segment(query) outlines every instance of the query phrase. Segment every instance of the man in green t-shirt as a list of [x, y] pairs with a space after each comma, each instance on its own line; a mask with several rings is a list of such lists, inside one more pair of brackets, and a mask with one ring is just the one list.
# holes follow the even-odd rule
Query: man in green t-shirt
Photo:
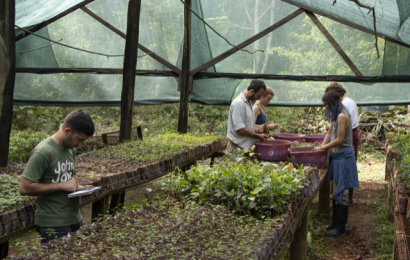
[[90, 185], [82, 186], [77, 184], [75, 178], [75, 155], [76, 151], [75, 147], [80, 146], [94, 133], [94, 124], [89, 114], [80, 109], [70, 112], [66, 117], [62, 129], [37, 145], [30, 155], [30, 158], [22, 176], [19, 189], [21, 195], [26, 195], [37, 196], [36, 200], [35, 225], [42, 238], [41, 243], [48, 243], [51, 239], [63, 237], [69, 233], [77, 231], [82, 225], [82, 217], [79, 210], [79, 197], [68, 198], [68, 193], [76, 191], [79, 188], [90, 188]]

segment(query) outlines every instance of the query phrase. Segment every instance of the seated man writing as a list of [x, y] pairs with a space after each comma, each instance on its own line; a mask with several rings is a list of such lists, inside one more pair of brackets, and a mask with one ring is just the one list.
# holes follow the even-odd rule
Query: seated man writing
[[79, 197], [68, 198], [68, 194], [75, 191], [80, 188], [89, 188], [93, 186], [89, 185], [83, 186], [77, 184], [75, 178], [75, 155], [76, 151], [75, 147], [80, 146], [94, 133], [94, 124], [89, 114], [80, 109], [69, 113], [66, 117], [62, 128], [52, 136], [43, 141], [36, 146], [30, 155], [30, 158], [21, 178], [19, 190], [21, 195], [26, 195], [37, 196], [36, 201], [35, 224], [36, 229], [40, 234], [42, 238], [40, 243], [46, 243], [55, 238], [59, 238], [76, 231], [82, 226], [82, 218], [79, 208]]

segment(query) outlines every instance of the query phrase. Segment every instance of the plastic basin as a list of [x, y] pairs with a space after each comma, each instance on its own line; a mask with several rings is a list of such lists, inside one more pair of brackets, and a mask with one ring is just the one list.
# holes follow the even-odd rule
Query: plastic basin
[[302, 143], [304, 138], [304, 135], [295, 134], [287, 133], [280, 133], [278, 134], [274, 134], [274, 138], [277, 139], [281, 140], [285, 140], [293, 142], [296, 141], [300, 143]]
[[286, 161], [288, 157], [289, 153], [289, 149], [292, 143], [292, 142], [284, 140], [269, 140], [265, 141], [255, 141], [255, 152], [258, 153], [257, 157], [259, 160], [268, 161]]
[[313, 151], [311, 150], [315, 147], [313, 146], [310, 146], [306, 147], [301, 147], [289, 148], [289, 152], [291, 156], [293, 165], [295, 167], [299, 166], [303, 164], [304, 166], [321, 167], [326, 164], [327, 158], [327, 152], [326, 150], [322, 151]]
[[323, 141], [326, 135], [306, 135], [305, 138], [305, 142], [309, 143], [313, 143], [318, 142], [323, 143]]

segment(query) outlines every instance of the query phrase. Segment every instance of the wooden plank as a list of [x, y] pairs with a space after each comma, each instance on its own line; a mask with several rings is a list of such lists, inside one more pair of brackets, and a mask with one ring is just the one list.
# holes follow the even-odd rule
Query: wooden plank
[[230, 56], [235, 53], [240, 49], [242, 49], [252, 43], [256, 41], [270, 33], [280, 27], [284, 24], [291, 20], [299, 15], [305, 11], [303, 9], [299, 9], [294, 12], [276, 23], [266, 29], [246, 40], [238, 45], [223, 53], [195, 69], [191, 71], [190, 75], [193, 76], [201, 71], [206, 69], [212, 66]]
[[318, 28], [330, 43], [347, 64], [350, 68], [355, 74], [357, 76], [363, 76], [362, 74], [359, 70], [350, 59], [336, 41], [313, 13], [309, 11], [305, 11], [308, 16]]
[[191, 49], [191, 13], [189, 9], [191, 6], [191, 0], [185, 0], [186, 6], [184, 4], [184, 20], [183, 35], [182, 58], [182, 71], [179, 77], [178, 86], [179, 91], [180, 89], [180, 103], [178, 123], [178, 133], [187, 133], [188, 124], [189, 104], [189, 95], [190, 83], [193, 85], [192, 81], [190, 82], [190, 71]]
[[[123, 69], [117, 68], [16, 68], [16, 73], [26, 73], [45, 74], [68, 73], [80, 73], [101, 74], [123, 74]], [[152, 76], [159, 77], [157, 76], [170, 77], [176, 77], [179, 75], [172, 71], [152, 70], [135, 70], [135, 76]]]
[[138, 49], [134, 47], [138, 45], [139, 37], [139, 28], [141, 5], [141, 0], [129, 0], [127, 24], [127, 34], [125, 46], [124, 70], [123, 73], [123, 83], [121, 95], [121, 115], [119, 139], [120, 141], [127, 140], [131, 140], [134, 98], [135, 88], [135, 82], [136, 78], [134, 73], [137, 63]]
[[290, 246], [290, 260], [307, 260], [307, 248], [308, 240], [307, 242], [308, 232], [308, 212], [305, 213], [307, 214], [305, 214], [300, 222], [300, 226], [295, 231], [293, 240]]
[[[31, 32], [35, 32], [54, 22], [68, 14], [84, 6], [89, 3], [95, 1], [93, 0], [86, 0], [82, 2], [77, 4], [61, 13], [58, 15], [49, 19], [49, 20], [44, 21], [33, 28], [30, 29]], [[23, 33], [15, 37], [15, 41], [18, 41], [27, 36], [31, 34], [25, 34]]]
[[16, 63], [15, 56], [15, 36], [14, 32], [15, 12], [15, 0], [1, 0], [0, 5], [0, 167], [6, 167], [9, 153], [9, 138], [11, 129], [13, 112], [13, 97], [15, 78], [15, 67]]
[[[181, 72], [179, 68], [167, 61], [163, 58], [156, 54], [152, 51], [146, 47], [139, 43], [137, 45], [139, 49], [146, 53], [154, 59], [159, 62], [163, 65], [170, 69], [174, 72], [178, 74], [182, 73]], [[121, 31], [97, 15], [89, 9], [87, 7], [83, 6], [81, 9], [92, 17], [99, 22], [118, 35], [125, 39], [126, 39], [126, 35]]]

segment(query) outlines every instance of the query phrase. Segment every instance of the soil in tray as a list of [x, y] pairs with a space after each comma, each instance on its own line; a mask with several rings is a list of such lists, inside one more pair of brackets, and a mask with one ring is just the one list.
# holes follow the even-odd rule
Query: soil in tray
[[271, 220], [257, 221], [236, 217], [223, 208], [205, 208], [197, 206], [191, 207], [170, 202], [146, 206], [137, 211], [131, 211], [92, 225], [81, 229], [79, 234], [71, 234], [63, 240], [55, 240], [47, 245], [42, 245], [41, 249], [30, 251], [35, 259], [62, 259], [67, 255], [70, 259], [76, 257], [82, 257], [85, 253], [87, 257], [105, 259], [109, 256], [115, 255], [119, 258], [136, 259], [227, 259], [257, 259], [255, 248], [259, 248], [263, 243], [271, 229], [276, 224]]

